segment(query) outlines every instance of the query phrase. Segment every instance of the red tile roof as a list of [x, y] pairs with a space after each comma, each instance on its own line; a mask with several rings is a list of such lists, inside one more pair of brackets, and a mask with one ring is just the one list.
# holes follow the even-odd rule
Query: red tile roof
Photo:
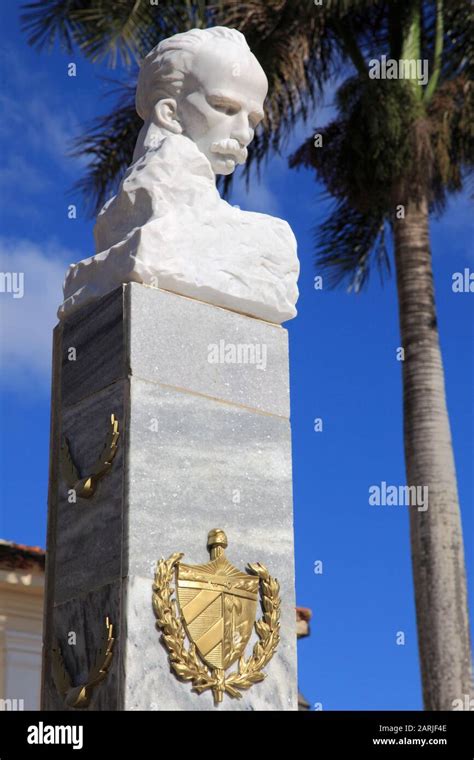
[[29, 569], [33, 564], [44, 570], [45, 562], [45, 550], [40, 547], [32, 547], [0, 539], [0, 567], [11, 569]]
[[297, 621], [300, 621], [309, 622], [312, 616], [312, 612], [311, 609], [303, 607], [296, 607], [296, 615]]

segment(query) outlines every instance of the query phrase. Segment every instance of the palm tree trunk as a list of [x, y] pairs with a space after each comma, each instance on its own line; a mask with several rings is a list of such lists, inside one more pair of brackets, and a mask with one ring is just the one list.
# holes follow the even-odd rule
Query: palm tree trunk
[[425, 512], [413, 505], [409, 507], [413, 573], [424, 704], [426, 710], [450, 710], [469, 699], [472, 694], [471, 657], [463, 542], [455, 469], [445, 391], [443, 367], [439, 343], [432, 272], [427, 202], [406, 204], [404, 218], [395, 220], [393, 224], [401, 336], [404, 350], [403, 375], [405, 457], [408, 485], [428, 487], [428, 507]]

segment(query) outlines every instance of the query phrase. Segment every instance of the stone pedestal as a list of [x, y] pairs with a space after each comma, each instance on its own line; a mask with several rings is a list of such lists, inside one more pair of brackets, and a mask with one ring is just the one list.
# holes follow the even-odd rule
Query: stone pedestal
[[[86, 680], [95, 657], [107, 615], [114, 626], [115, 643], [112, 665], [106, 679], [94, 690], [89, 710], [291, 710], [297, 707], [293, 528], [287, 332], [283, 328], [195, 300], [136, 284], [127, 284], [79, 311], [55, 328], [52, 409], [50, 488], [43, 677], [43, 709], [68, 710], [53, 681], [51, 651], [57, 639], [74, 686]], [[239, 701], [228, 697], [216, 709], [210, 691], [199, 696], [170, 672], [167, 651], [162, 647], [152, 606], [152, 584], [157, 559], [181, 551], [187, 564], [201, 564], [210, 560], [205, 546], [209, 530], [222, 527], [228, 538], [227, 558], [242, 571], [248, 563], [262, 562], [281, 586], [281, 643], [266, 669], [266, 680], [251, 687]], [[62, 436], [68, 436], [73, 459], [83, 475], [92, 468], [104, 444], [112, 412], [120, 424], [119, 446], [110, 472], [101, 480], [92, 499], [68, 503], [68, 486], [60, 475], [59, 454]]]

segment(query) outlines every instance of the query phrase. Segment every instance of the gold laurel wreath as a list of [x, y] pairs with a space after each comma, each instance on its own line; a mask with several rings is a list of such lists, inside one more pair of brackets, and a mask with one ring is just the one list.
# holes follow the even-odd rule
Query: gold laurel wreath
[[63, 437], [60, 453], [60, 464], [62, 476], [69, 488], [75, 490], [79, 498], [88, 499], [94, 496], [98, 485], [102, 478], [108, 473], [112, 466], [117, 450], [120, 433], [118, 421], [114, 414], [111, 414], [109, 427], [106, 440], [101, 452], [90, 474], [83, 477], [80, 476], [79, 471], [73, 460], [70, 449], [70, 443], [68, 437]]
[[261, 600], [263, 615], [255, 624], [255, 629], [259, 638], [253, 648], [252, 654], [247, 660], [243, 656], [238, 659], [238, 669], [227, 676], [222, 669], [208, 669], [198, 658], [195, 645], [191, 643], [188, 650], [185, 645], [186, 638], [176, 598], [172, 598], [173, 592], [171, 583], [175, 567], [182, 557], [183, 553], [175, 553], [166, 560], [158, 560], [153, 587], [153, 607], [157, 620], [157, 626], [161, 631], [161, 638], [168, 650], [171, 667], [181, 680], [192, 682], [193, 690], [199, 693], [212, 689], [216, 704], [220, 702], [224, 693], [233, 698], [242, 698], [241, 692], [264, 679], [267, 675], [261, 671], [272, 658], [280, 639], [280, 602], [278, 581], [271, 577], [267, 569], [259, 563], [247, 565], [251, 574], [259, 576], [261, 589]]
[[111, 666], [113, 654], [113, 647], [115, 639], [113, 635], [113, 626], [108, 617], [106, 617], [94, 663], [90, 671], [86, 682], [74, 687], [66, 667], [58, 641], [52, 651], [52, 674], [54, 682], [58, 691], [63, 698], [67, 706], [79, 709], [87, 708], [93, 695], [94, 688], [105, 679]]

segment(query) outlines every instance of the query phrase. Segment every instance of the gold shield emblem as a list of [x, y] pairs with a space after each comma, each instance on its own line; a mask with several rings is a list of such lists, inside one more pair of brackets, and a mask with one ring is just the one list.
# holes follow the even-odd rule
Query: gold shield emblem
[[225, 670], [241, 656], [249, 640], [255, 621], [259, 582], [258, 578], [252, 578], [233, 567], [224, 555], [204, 565], [194, 566], [179, 564], [176, 571], [177, 579], [176, 583], [178, 600], [182, 617], [189, 637], [195, 644], [200, 656], [208, 666]]
[[[223, 530], [216, 529], [208, 534], [208, 546], [212, 561], [201, 565], [187, 565], [180, 562], [182, 554], [177, 552], [167, 560], [158, 561], [153, 590], [153, 606], [164, 642], [168, 649], [172, 668], [182, 680], [192, 681], [194, 690], [200, 693], [211, 688], [216, 704], [222, 700], [224, 693], [240, 699], [243, 690], [264, 679], [265, 675], [262, 670], [272, 657], [279, 641], [279, 626], [280, 604], [278, 583], [261, 564], [248, 565], [248, 572], [241, 572], [229, 562], [224, 553], [228, 541]], [[258, 637], [251, 656], [246, 660], [243, 655], [254, 628]], [[255, 623], [259, 591], [262, 605], [263, 617]], [[238, 670], [226, 675], [226, 671], [238, 660]], [[192, 643], [188, 650], [185, 646], [185, 633]], [[175, 600], [170, 584], [175, 579]]]

